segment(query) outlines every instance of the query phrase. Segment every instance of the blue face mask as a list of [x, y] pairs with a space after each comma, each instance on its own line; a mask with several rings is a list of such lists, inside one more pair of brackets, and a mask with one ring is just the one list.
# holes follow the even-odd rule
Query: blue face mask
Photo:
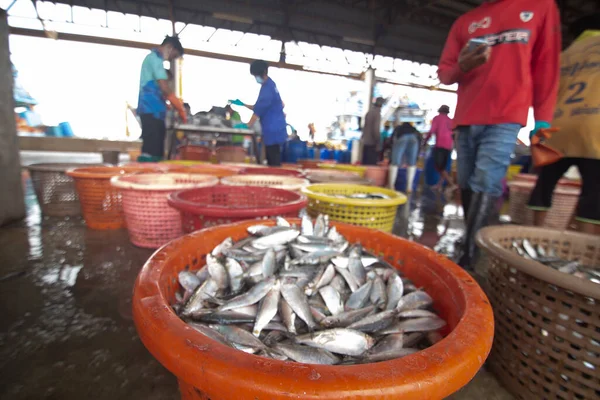
[[264, 79], [263, 78], [259, 76], [255, 76], [256, 81], [258, 84], [262, 84], [264, 83]]

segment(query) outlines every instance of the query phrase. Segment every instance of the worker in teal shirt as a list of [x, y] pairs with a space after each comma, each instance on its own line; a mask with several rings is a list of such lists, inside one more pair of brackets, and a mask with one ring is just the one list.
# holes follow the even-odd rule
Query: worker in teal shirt
[[268, 77], [268, 63], [262, 60], [257, 60], [251, 63], [250, 72], [261, 86], [258, 98], [254, 105], [245, 104], [238, 100], [231, 102], [234, 104], [243, 105], [254, 112], [247, 125], [250, 128], [260, 119], [268, 166], [281, 166], [281, 147], [286, 141], [288, 136], [286, 128], [287, 126], [285, 115], [283, 111], [284, 105], [276, 85], [274, 81]]
[[184, 122], [188, 119], [181, 100], [177, 98], [169, 85], [167, 72], [164, 67], [163, 60], [173, 61], [182, 56], [184, 52], [182, 45], [177, 37], [166, 37], [160, 46], [152, 50], [143, 61], [140, 76], [140, 84], [137, 113], [140, 118], [142, 127], [142, 160], [159, 160], [163, 157], [166, 131], [165, 121], [167, 108], [166, 99], [175, 108]]

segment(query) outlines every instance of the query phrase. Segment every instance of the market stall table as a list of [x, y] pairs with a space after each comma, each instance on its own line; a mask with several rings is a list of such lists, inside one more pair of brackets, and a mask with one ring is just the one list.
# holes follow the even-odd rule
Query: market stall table
[[217, 141], [223, 137], [227, 138], [229, 144], [233, 135], [237, 135], [250, 136], [252, 141], [252, 150], [258, 164], [260, 164], [260, 153], [256, 137], [258, 136], [253, 130], [247, 129], [241, 129], [224, 127], [210, 126], [203, 125], [203, 126], [188, 124], [178, 124], [168, 128], [167, 133], [168, 159], [172, 159], [176, 149], [177, 143], [175, 139], [176, 132], [182, 132], [184, 136], [182, 141], [185, 143], [191, 141]]

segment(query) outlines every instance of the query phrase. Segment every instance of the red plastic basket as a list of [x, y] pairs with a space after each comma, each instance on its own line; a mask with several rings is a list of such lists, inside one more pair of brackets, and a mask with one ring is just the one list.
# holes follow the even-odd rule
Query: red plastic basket
[[169, 205], [181, 212], [183, 230], [187, 233], [208, 227], [251, 219], [271, 218], [276, 216], [291, 217], [297, 217], [299, 212], [307, 205], [307, 198], [300, 194], [286, 190], [261, 187], [241, 186], [215, 186], [213, 187], [184, 190], [170, 194], [168, 199]]
[[167, 173], [165, 174], [136, 174], [112, 177], [111, 182], [112, 186], [118, 188], [121, 192], [123, 209], [131, 242], [137, 246], [147, 248], [157, 248], [182, 235], [181, 218], [179, 213], [168, 205], [167, 198], [168, 194], [178, 190], [189, 188], [213, 186], [219, 183], [218, 178], [208, 175], [177, 173]]
[[247, 154], [246, 150], [242, 147], [238, 146], [222, 146], [216, 148], [215, 152], [217, 161], [219, 162], [232, 162], [241, 163], [245, 162]]
[[186, 145], [182, 146], [179, 146], [178, 149], [182, 160], [201, 161], [210, 161], [211, 159], [212, 151], [209, 147], [197, 145]]
[[245, 175], [267, 175], [286, 176], [299, 177], [299, 178], [303, 177], [302, 171], [293, 169], [285, 168], [280, 168], [274, 167], [270, 168], [254, 167], [249, 167], [251, 168], [246, 168], [240, 171], [240, 174]]

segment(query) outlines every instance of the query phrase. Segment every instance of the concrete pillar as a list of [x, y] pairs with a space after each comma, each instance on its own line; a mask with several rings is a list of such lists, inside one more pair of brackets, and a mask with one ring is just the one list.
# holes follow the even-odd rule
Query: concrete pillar
[[373, 101], [374, 90], [376, 82], [375, 75], [375, 69], [369, 67], [365, 73], [365, 90], [364, 103], [365, 109], [363, 110], [365, 115], [369, 109]]
[[21, 168], [14, 112], [13, 81], [8, 38], [9, 34], [8, 30], [7, 13], [0, 8], [0, 172], [0, 225], [23, 218], [25, 214], [24, 198], [21, 177]]
[[[365, 72], [365, 90], [363, 93], [363, 117], [361, 123], [361, 127], [364, 127], [364, 117], [369, 110], [372, 105], [373, 101], [374, 89], [376, 81], [375, 76], [375, 70], [370, 66]], [[355, 163], [362, 160], [362, 139], [359, 146], [353, 146], [353, 150], [351, 154], [351, 163]]]

